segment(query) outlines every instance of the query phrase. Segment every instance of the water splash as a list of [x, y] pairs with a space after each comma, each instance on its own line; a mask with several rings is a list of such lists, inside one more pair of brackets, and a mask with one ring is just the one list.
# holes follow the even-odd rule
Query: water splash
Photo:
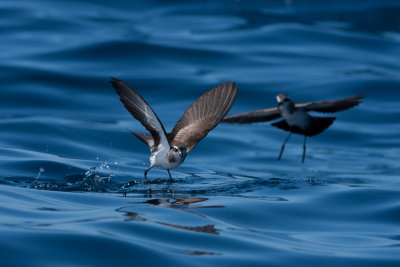
[[108, 171], [110, 169], [110, 165], [109, 167], [108, 163], [104, 162], [105, 163], [101, 163], [99, 167], [101, 170], [107, 169]]
[[40, 167], [39, 171], [36, 177], [35, 178], [34, 182], [32, 187], [35, 188], [37, 188], [37, 183], [39, 178], [41, 174], [45, 171], [43, 167]]

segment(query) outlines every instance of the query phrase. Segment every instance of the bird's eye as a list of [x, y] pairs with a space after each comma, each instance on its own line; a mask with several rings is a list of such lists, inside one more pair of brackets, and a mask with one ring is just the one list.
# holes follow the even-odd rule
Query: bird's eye
[[178, 152], [178, 148], [174, 147], [173, 148], [174, 152]]

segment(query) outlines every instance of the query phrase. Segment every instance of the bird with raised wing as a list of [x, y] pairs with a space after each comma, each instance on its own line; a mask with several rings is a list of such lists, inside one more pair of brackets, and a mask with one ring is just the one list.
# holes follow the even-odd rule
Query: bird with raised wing
[[207, 135], [209, 131], [216, 127], [228, 112], [233, 104], [238, 90], [234, 83], [227, 82], [206, 92], [201, 96], [186, 110], [181, 118], [174, 127], [171, 133], [167, 133], [163, 125], [153, 110], [141, 96], [132, 88], [122, 81], [114, 78], [110, 82], [120, 97], [121, 101], [134, 118], [138, 120], [146, 129], [151, 134], [145, 134], [129, 131], [140, 140], [149, 146], [151, 152], [150, 161], [150, 167], [144, 171], [145, 182], [147, 182], [147, 172], [154, 167], [160, 167], [167, 170], [171, 181], [172, 177], [169, 170], [176, 168], [182, 164], [185, 159], [187, 154], [192, 150], [197, 143]]
[[306, 112], [313, 111], [327, 113], [331, 113], [346, 110], [359, 104], [361, 99], [363, 98], [363, 94], [353, 96], [343, 99], [337, 100], [319, 101], [300, 104], [297, 104], [290, 99], [286, 94], [279, 94], [277, 97], [278, 106], [274, 108], [264, 109], [228, 116], [223, 119], [223, 122], [245, 124], [270, 121], [281, 117], [284, 119], [271, 124], [274, 126], [289, 132], [289, 134], [282, 145], [278, 160], [280, 160], [286, 144], [292, 133], [304, 135], [302, 163], [304, 162], [306, 151], [306, 138], [314, 136], [326, 130], [333, 122], [337, 118], [333, 117], [325, 117], [311, 116]]

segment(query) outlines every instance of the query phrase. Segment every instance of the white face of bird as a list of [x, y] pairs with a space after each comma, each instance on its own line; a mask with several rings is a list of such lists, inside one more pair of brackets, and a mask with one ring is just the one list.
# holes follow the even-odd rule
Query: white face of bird
[[277, 98], [278, 104], [278, 108], [281, 113], [288, 113], [286, 112], [292, 113], [295, 109], [295, 103], [285, 94], [280, 94], [275, 98]]
[[290, 101], [290, 100], [286, 94], [280, 94], [276, 96], [276, 97], [278, 104], [282, 104], [282, 103]]
[[179, 145], [175, 145], [171, 147], [170, 151], [174, 156], [175, 158], [179, 158], [178, 157], [183, 161], [186, 157], [186, 146]]

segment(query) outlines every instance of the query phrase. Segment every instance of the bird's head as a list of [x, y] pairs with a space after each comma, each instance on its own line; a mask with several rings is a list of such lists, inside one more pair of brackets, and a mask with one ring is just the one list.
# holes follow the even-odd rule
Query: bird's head
[[172, 146], [171, 146], [169, 154], [170, 153], [175, 159], [179, 159], [183, 161], [186, 157], [187, 153], [187, 146], [185, 144], [179, 143]]
[[277, 101], [279, 105], [284, 103], [285, 102], [291, 101], [290, 100], [290, 98], [285, 94], [280, 94], [276, 96]]
[[276, 96], [276, 97], [278, 104], [278, 108], [283, 108], [291, 110], [294, 109], [295, 103], [285, 94], [280, 94]]

